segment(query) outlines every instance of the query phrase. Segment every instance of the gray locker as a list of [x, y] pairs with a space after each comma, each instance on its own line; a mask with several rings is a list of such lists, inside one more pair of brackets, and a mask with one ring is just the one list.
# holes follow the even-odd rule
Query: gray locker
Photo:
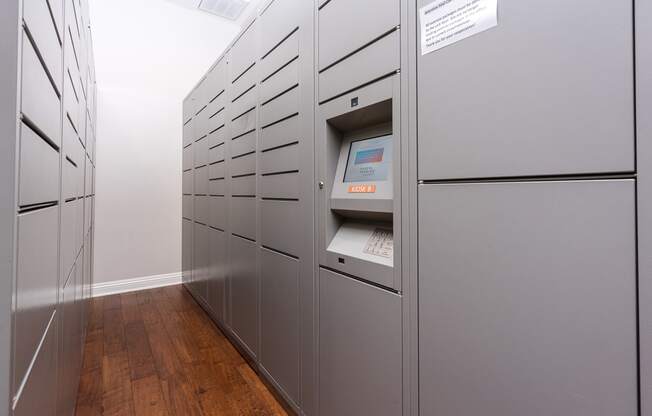
[[209, 142], [207, 138], [203, 138], [194, 143], [193, 147], [194, 149], [194, 160], [195, 162], [194, 167], [200, 167], [204, 166], [208, 164], [208, 156]]
[[265, 150], [289, 144], [301, 140], [300, 127], [300, 117], [296, 114], [295, 116], [269, 126], [261, 128], [261, 150]]
[[299, 318], [300, 314], [299, 305], [299, 263], [297, 259], [282, 255], [266, 249], [260, 249], [261, 286], [261, 344], [260, 359], [262, 364], [294, 401], [298, 401], [299, 383]]
[[300, 146], [296, 144], [291, 145], [262, 152], [260, 156], [260, 170], [261, 174], [267, 174], [294, 171], [298, 171], [301, 160], [300, 157]]
[[209, 153], [208, 161], [209, 163], [213, 163], [223, 161], [225, 160], [225, 154], [226, 146], [223, 145], [225, 144], [221, 144], [210, 148], [208, 153]]
[[182, 190], [183, 194], [192, 194], [194, 189], [193, 183], [194, 181], [194, 175], [192, 170], [188, 171], [183, 172], [182, 177]]
[[[259, 71], [261, 80], [266, 80], [285, 65], [299, 56], [299, 33], [295, 32], [271, 51], [260, 62], [260, 69]], [[284, 2], [288, 4], [292, 2]]]
[[195, 196], [194, 199], [195, 210], [194, 214], [195, 216], [194, 220], [200, 223], [207, 225], [209, 222], [209, 202], [212, 197], [206, 196]]
[[193, 147], [194, 146], [190, 145], [187, 147], [183, 148], [183, 156], [182, 167], [184, 171], [190, 169], [194, 168], [194, 158]]
[[301, 15], [301, 0], [278, 0], [270, 3], [262, 10], [259, 18], [260, 42], [259, 49], [262, 62], [280, 47], [279, 43], [298, 28]]
[[[632, 171], [634, 167], [633, 3], [628, 1], [607, 2], [597, 10], [593, 1], [535, 0], [531, 1], [506, 0], [499, 2], [499, 23], [497, 27], [424, 56], [418, 55], [418, 95], [419, 179], [428, 179], [530, 176]], [[419, 6], [427, 5], [428, 0], [419, 0]]]
[[261, 197], [266, 198], [288, 199], [299, 200], [300, 178], [301, 180], [299, 172], [291, 172], [293, 173], [280, 174], [276, 174], [261, 176], [259, 181], [260, 185], [260, 191]]
[[230, 59], [229, 63], [230, 67], [229, 73], [231, 82], [233, 83], [254, 65], [256, 58], [255, 53], [257, 49], [257, 28], [255, 20], [249, 27], [244, 30], [230, 51]]
[[27, 206], [41, 203], [59, 201], [60, 154], [25, 124], [20, 125], [20, 162], [19, 173], [20, 177], [19, 206]]
[[61, 335], [59, 359], [60, 363], [59, 378], [59, 397], [57, 415], [62, 416], [74, 414], [77, 392], [77, 386], [81, 364], [82, 347], [81, 340], [81, 323], [80, 304], [78, 296], [78, 287], [82, 272], [82, 260], [78, 258], [63, 288], [60, 309], [62, 313], [61, 320]]
[[500, 416], [533, 415], [637, 415], [636, 253], [634, 182], [630, 180], [599, 180], [591, 181], [420, 185], [419, 190], [419, 362], [420, 415], [447, 414]]
[[236, 158], [240, 156], [255, 152], [256, 148], [256, 133], [255, 131], [239, 137], [231, 141], [230, 148], [230, 153], [232, 158]]
[[194, 224], [191, 220], [183, 219], [182, 222], [182, 242], [183, 246], [182, 255], [182, 279], [184, 283], [190, 282], [192, 277], [193, 261], [193, 230]]
[[31, 369], [30, 375], [24, 386], [13, 411], [13, 416], [32, 416], [36, 415], [51, 416], [56, 416], [57, 386], [57, 382], [56, 378], [57, 372], [57, 316], [53, 315], [43, 339], [38, 355]]
[[35, 354], [55, 309], [57, 301], [58, 234], [59, 206], [52, 207], [23, 214], [18, 216], [18, 241], [16, 291], [15, 334], [14, 340], [16, 347], [14, 359], [15, 375], [14, 386], [19, 386], [26, 374], [29, 366]]
[[299, 79], [300, 61], [295, 59], [295, 60], [289, 62], [272, 75], [271, 75], [263, 81], [260, 87], [260, 99], [261, 103], [265, 103], [280, 95], [280, 94], [297, 85], [298, 85]]
[[319, 415], [357, 415], [393, 416], [402, 414], [402, 355], [401, 298], [397, 295], [321, 268], [319, 274]]
[[[23, 3], [23, 18], [30, 33], [48, 70], [52, 76], [52, 80], [58, 91], [62, 92], [62, 49], [58, 39], [56, 28], [49, 9], [47, 1], [43, 0], [41, 1], [27, 1]], [[57, 13], [56, 8], [53, 13]]]
[[195, 223], [194, 232], [193, 269], [193, 287], [194, 293], [198, 296], [205, 302], [207, 301], [208, 289], [209, 259], [210, 252], [209, 249], [210, 240], [209, 227]]
[[22, 95], [21, 112], [33, 123], [57, 146], [61, 145], [61, 131], [60, 101], [51, 82], [48, 78], [47, 74], [38, 57], [37, 52], [27, 36], [23, 34], [22, 79]]
[[229, 215], [230, 228], [233, 233], [252, 240], [256, 239], [256, 197], [234, 197], [229, 199], [230, 201], [230, 217]]
[[256, 247], [255, 243], [236, 236], [230, 236], [230, 287], [231, 323], [233, 331], [249, 350], [253, 356], [257, 356], [258, 336], [258, 281], [256, 267]]
[[260, 110], [260, 121], [262, 126], [268, 126], [278, 121], [298, 113], [299, 111], [299, 100], [300, 96], [298, 88], [294, 88], [278, 96], [278, 97], [262, 106]]
[[224, 179], [216, 179], [214, 180], [210, 180], [209, 183], [209, 194], [212, 196], [225, 196], [226, 192], [226, 180]]
[[194, 178], [194, 193], [197, 195], [208, 195], [209, 191], [208, 189], [209, 181], [209, 166], [203, 166], [194, 170], [194, 175], [192, 175]]
[[226, 236], [225, 232], [213, 229], [209, 229], [210, 237], [209, 271], [208, 282], [208, 297], [207, 301], [219, 321], [223, 323], [224, 317], [225, 295], [225, 286], [227, 273]]
[[182, 215], [184, 218], [191, 219], [191, 220], [195, 218], [194, 211], [194, 196], [192, 195], [183, 195], [182, 198]]
[[[393, 29], [400, 24], [400, 0], [331, 0], [318, 11], [318, 22], [319, 40], [318, 46], [319, 68], [320, 72], [330, 65], [362, 48]], [[369, 18], [369, 13], [373, 13], [373, 18]]]

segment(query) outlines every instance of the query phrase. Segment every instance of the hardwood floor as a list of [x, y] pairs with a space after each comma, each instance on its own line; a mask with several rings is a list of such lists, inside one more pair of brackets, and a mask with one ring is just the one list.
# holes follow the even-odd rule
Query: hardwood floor
[[99, 415], [167, 415], [172, 416], [287, 415], [283, 408], [241, 356], [182, 286], [164, 288], [93, 299], [77, 405], [76, 416]]

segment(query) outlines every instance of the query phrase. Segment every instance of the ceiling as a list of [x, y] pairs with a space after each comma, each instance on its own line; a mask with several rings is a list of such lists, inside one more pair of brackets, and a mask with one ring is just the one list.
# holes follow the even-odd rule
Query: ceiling
[[[221, 19], [232, 23], [234, 22], [241, 25], [253, 14], [261, 2], [261, 0], [166, 0], [186, 8], [196, 9], [198, 12], [211, 14], [217, 19]], [[214, 10], [229, 12], [237, 12], [242, 9], [242, 11], [236, 19], [230, 19], [205, 10], [206, 8]]]

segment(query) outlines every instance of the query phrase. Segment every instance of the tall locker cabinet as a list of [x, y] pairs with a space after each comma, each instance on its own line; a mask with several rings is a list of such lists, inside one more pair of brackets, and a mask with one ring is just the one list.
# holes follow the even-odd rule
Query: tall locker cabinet
[[0, 369], [0, 415], [71, 415], [74, 411], [80, 369], [88, 300], [90, 296], [93, 228], [95, 113], [95, 84], [87, 2], [76, 0], [39, 0], [12, 2], [2, 9], [2, 29], [2, 114], [2, 167], [8, 171], [2, 177], [2, 259], [3, 274], [0, 305], [4, 307], [0, 322], [2, 363]]
[[[499, 416], [534, 415], [639, 415], [636, 179], [635, 148], [634, 9], [631, 1], [605, 3], [597, 10], [591, 1], [498, 0], [498, 26], [426, 54], [416, 51], [416, 88], [418, 167], [418, 410], [420, 415], [450, 414]], [[415, 19], [421, 7], [434, 8], [438, 2], [418, 0]]]
[[313, 323], [313, 263], [314, 153], [313, 10], [309, 2], [298, 0], [266, 1], [236, 39], [219, 58], [184, 101], [183, 174], [183, 256], [184, 284], [240, 349], [295, 410], [303, 409], [310, 415], [314, 406]]

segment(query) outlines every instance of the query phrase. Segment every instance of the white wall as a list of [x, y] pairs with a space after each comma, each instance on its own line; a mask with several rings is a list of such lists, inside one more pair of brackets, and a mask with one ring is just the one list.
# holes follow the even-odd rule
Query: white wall
[[182, 100], [239, 31], [239, 26], [217, 17], [161, 0], [91, 0], [90, 5], [98, 88], [95, 266], [95, 283], [181, 272], [181, 172]]

